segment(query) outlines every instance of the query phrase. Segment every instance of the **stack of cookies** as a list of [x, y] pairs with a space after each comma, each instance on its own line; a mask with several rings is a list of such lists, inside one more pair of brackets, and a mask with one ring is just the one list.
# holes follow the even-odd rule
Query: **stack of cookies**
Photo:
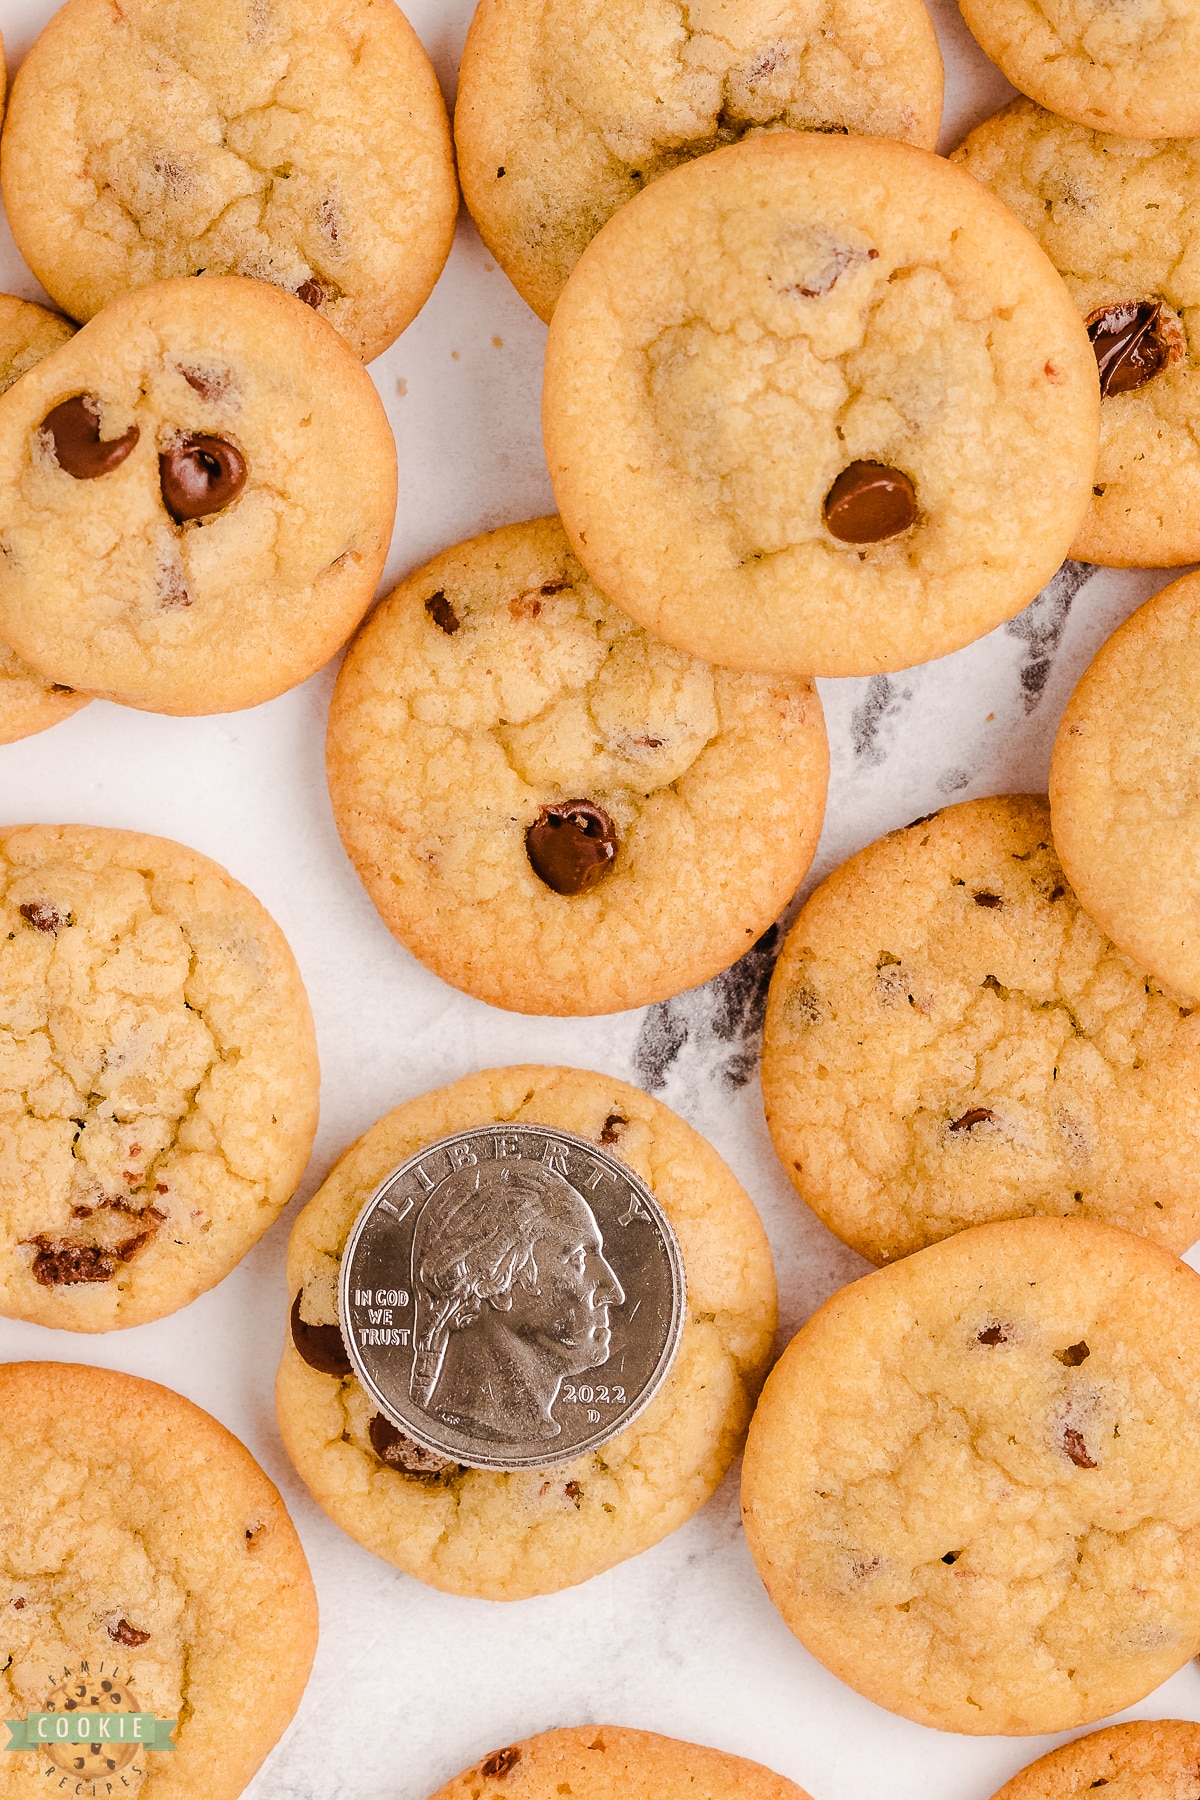
[[[59, 312], [0, 295], [0, 744], [50, 728], [96, 698], [167, 716], [220, 714], [274, 700], [345, 652], [328, 713], [328, 792], [345, 851], [392, 936], [444, 982], [509, 1013], [589, 1018], [667, 1001], [728, 971], [785, 915], [815, 858], [831, 762], [816, 679], [888, 674], [966, 647], [1031, 604], [1067, 558], [1140, 569], [1200, 560], [1199, 15], [962, 0], [967, 24], [1023, 95], [941, 157], [942, 56], [923, 0], [721, 0], [480, 0], [465, 46], [453, 135], [432, 65], [394, 0], [65, 0], [20, 69], [0, 145], [0, 179], [15, 242]], [[1200, 677], [1200, 577], [1183, 577], [1145, 604], [1100, 651], [1065, 710], [1049, 790], [950, 805], [863, 848], [810, 895], [791, 923], [766, 999], [761, 1078], [771, 1142], [800, 1200], [877, 1270], [835, 1293], [775, 1362], [776, 1271], [754, 1200], [704, 1137], [656, 1098], [607, 1074], [529, 1063], [471, 1073], [394, 1107], [346, 1150], [295, 1221], [277, 1313], [287, 1336], [275, 1392], [282, 1443], [313, 1498], [351, 1539], [411, 1577], [463, 1599], [525, 1600], [585, 1582], [660, 1542], [705, 1504], [742, 1452], [745, 1536], [768, 1593], [800, 1643], [853, 1690], [921, 1725], [975, 1736], [1076, 1730], [1137, 1703], [1200, 1651], [1200, 1278], [1181, 1259], [1200, 1235]], [[134, 831], [31, 825], [0, 830], [0, 1314], [37, 1326], [95, 1333], [161, 1320], [218, 1284], [262, 1237], [300, 1185], [318, 1126], [317, 1036], [299, 967], [273, 919], [223, 868], [181, 845]], [[180, 1396], [130, 1376], [33, 1360], [1, 1369], [0, 1660], [18, 1730], [0, 1786], [236, 1800], [298, 1706], [317, 1642], [313, 1582], [281, 1497], [240, 1443]], [[548, 328], [542, 426], [557, 515], [494, 527], [412, 569], [372, 612], [400, 502], [394, 432], [367, 368], [415, 319], [447, 261], [458, 207], [454, 146], [467, 206], [497, 263]], [[482, 1756], [435, 1796], [807, 1798], [759, 1763], [613, 1726], [524, 1738]], [[1198, 1728], [1161, 1721], [1100, 1731], [1016, 1775], [1002, 1800], [1100, 1788], [1167, 1800], [1200, 1781]]]

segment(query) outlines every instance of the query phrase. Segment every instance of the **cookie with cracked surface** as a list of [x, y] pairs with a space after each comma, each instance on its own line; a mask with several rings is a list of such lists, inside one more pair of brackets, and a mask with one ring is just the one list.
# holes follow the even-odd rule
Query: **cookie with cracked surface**
[[1189, 575], [1161, 590], [1134, 613], [1103, 645], [1069, 700], [1055, 742], [1050, 775], [1050, 802], [1056, 842], [1069, 878], [1089, 912], [1129, 957], [1191, 1001], [1200, 1000], [1200, 930], [1198, 926], [1200, 830], [1194, 803], [1200, 781], [1200, 683], [1195, 670], [1194, 648], [1200, 625], [1200, 575]]
[[1093, 1791], [1104, 1786], [1108, 1791], [1101, 1800], [1194, 1800], [1200, 1789], [1200, 1725], [1188, 1720], [1140, 1720], [1108, 1728], [1066, 1744], [1022, 1770], [1000, 1789], [992, 1800], [1092, 1800]]
[[227, 276], [160, 283], [123, 296], [30, 371], [0, 401], [0, 636], [44, 678], [146, 710], [180, 714], [223, 712], [258, 704], [305, 680], [342, 646], [370, 602], [390, 543], [396, 496], [396, 446], [385, 412], [367, 372], [334, 331], [298, 300], [260, 282]]
[[[277, 1414], [286, 1449], [320, 1506], [356, 1541], [402, 1570], [443, 1591], [498, 1600], [525, 1598], [575, 1585], [647, 1549], [683, 1524], [711, 1496], [740, 1448], [773, 1348], [777, 1293], [768, 1241], [750, 1199], [712, 1147], [667, 1107], [625, 1083], [599, 1074], [562, 1068], [517, 1067], [485, 1071], [395, 1108], [349, 1148], [293, 1227], [286, 1264], [292, 1328], [276, 1381]], [[648, 1184], [674, 1228], [687, 1272], [687, 1315], [679, 1351], [660, 1392], [629, 1428], [594, 1452], [547, 1470], [505, 1474], [440, 1463], [388, 1425], [349, 1369], [336, 1318], [340, 1259], [357, 1216], [387, 1173], [424, 1146], [459, 1129], [516, 1121], [545, 1124], [602, 1144]]]
[[209, 0], [201, 9], [178, 0], [67, 0], [40, 35], [16, 78], [0, 162], [6, 210], [19, 248], [54, 300], [75, 319], [89, 320], [117, 295], [150, 282], [198, 274], [247, 276], [275, 284], [313, 307], [368, 361], [386, 349], [423, 306], [449, 254], [458, 202], [446, 109], [432, 67], [408, 21], [392, 0]]
[[54, 1763], [54, 1791], [138, 1794], [145, 1800], [236, 1800], [291, 1719], [300, 1701], [317, 1644], [317, 1599], [299, 1540], [278, 1491], [243, 1445], [211, 1416], [169, 1389], [125, 1374], [68, 1364], [26, 1362], [0, 1367], [0, 1657], [10, 1718], [48, 1710], [142, 1711], [175, 1721], [172, 1754], [98, 1743], [56, 1747], [38, 1761], [18, 1752], [5, 1757], [0, 1780], [4, 1800], [26, 1800], [48, 1791], [45, 1763]]
[[[86, 706], [89, 697], [44, 680], [5, 645], [0, 644], [0, 745], [14, 742], [53, 726]], [[41, 306], [0, 293], [0, 394], [6, 393], [26, 371], [73, 335], [75, 329], [67, 320]]]
[[1083, 1726], [1141, 1700], [1200, 1650], [1200, 1504], [1193, 1473], [1200, 1446], [1200, 1276], [1156, 1244], [1095, 1222], [1038, 1218], [977, 1226], [837, 1292], [797, 1335], [768, 1380], [749, 1435], [743, 1477], [743, 1514], [749, 1545], [772, 1600], [800, 1641], [841, 1680], [885, 1708], [930, 1727], [969, 1734], [1035, 1734]]
[[1134, 139], [1186, 138], [1200, 136], [1200, 92], [1193, 77], [1200, 53], [1200, 4], [1195, 0], [1136, 0], [1128, 6], [1111, 6], [1100, 0], [976, 0], [958, 0], [964, 19], [983, 49], [1022, 94], [1065, 119], [1092, 129]]
[[1059, 568], [1089, 505], [1098, 437], [1098, 381], [1092, 349], [1067, 289], [1030, 233], [979, 182], [927, 151], [877, 139], [785, 132], [749, 139], [673, 170], [625, 205], [595, 237], [571, 274], [549, 328], [543, 415], [549, 471], [571, 544], [597, 585], [647, 629], [695, 655], [739, 668], [833, 676], [896, 670], [961, 647], [1021, 610]]
[[777, 1153], [799, 1193], [837, 1235], [875, 1263], [888, 1262], [971, 1225], [1034, 1214], [1097, 1219], [1146, 1236], [1180, 1254], [1200, 1236], [1200, 1120], [1192, 1098], [1200, 1081], [1200, 1014], [1116, 947], [1083, 909], [1056, 855], [1046, 802], [1028, 795], [958, 804], [874, 843], [844, 864], [813, 894], [796, 920], [776, 967], [768, 1000], [762, 1071], [767, 1119]]
[[79, 826], [32, 826], [0, 831], [0, 1313], [61, 1329], [97, 1331], [145, 1323], [186, 1305], [229, 1273], [278, 1215], [303, 1173], [316, 1129], [318, 1072], [312, 1019], [298, 969], [281, 932], [257, 900], [214, 862], [164, 838]]
[[434, 1800], [557, 1800], [566, 1793], [578, 1800], [743, 1800], [808, 1800], [795, 1784], [756, 1763], [712, 1749], [642, 1731], [620, 1727], [591, 1725], [556, 1729], [495, 1750], [438, 1790]]
[[1101, 378], [1100, 451], [1089, 512], [1071, 550], [1072, 558], [1113, 566], [1169, 566], [1200, 560], [1200, 278], [1190, 261], [1194, 217], [1200, 205], [1200, 142], [1177, 139], [1152, 143], [1104, 135], [1055, 117], [1026, 100], [1017, 100], [975, 129], [952, 158], [998, 195], [1034, 234], [1065, 280], [1092, 339]]
[[550, 518], [509, 526], [449, 550], [408, 578], [363, 627], [342, 668], [330, 713], [328, 767], [335, 814], [346, 849], [391, 931], [442, 978], [488, 1002], [526, 1012], [587, 1015], [642, 1005], [697, 985], [736, 961], [777, 917], [810, 865], [823, 815], [829, 757], [819, 699], [809, 682], [715, 669], [652, 638], [600, 594], [573, 555], [558, 520]]
[[894, 0], [882, 9], [866, 0], [726, 0], [718, 6], [696, 7], [673, 0], [583, 0], [480, 0], [464, 48], [455, 115], [456, 146], [465, 199], [488, 247], [530, 305], [547, 321], [570, 270], [599, 227], [636, 192], [676, 165], [752, 134], [780, 129], [874, 134], [934, 149], [942, 111], [943, 67], [932, 22], [921, 0]]

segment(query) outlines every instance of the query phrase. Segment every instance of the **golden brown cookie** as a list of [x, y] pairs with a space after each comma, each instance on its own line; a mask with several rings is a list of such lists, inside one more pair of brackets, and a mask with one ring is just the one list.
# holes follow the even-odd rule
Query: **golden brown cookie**
[[935, 149], [942, 111], [943, 69], [933, 24], [921, 0], [820, 0], [725, 0], [717, 7], [690, 7], [663, 0], [480, 0], [463, 51], [455, 114], [455, 136], [464, 195], [485, 242], [532, 308], [547, 320], [571, 268], [597, 230], [619, 206], [668, 169], [747, 135], [783, 129], [867, 133]]
[[968, 644], [1027, 605], [1062, 563], [1090, 502], [1100, 409], [1095, 356], [1067, 289], [1030, 233], [966, 172], [923, 150], [878, 139], [783, 131], [749, 139], [673, 170], [624, 206], [597, 234], [575, 268], [550, 322], [543, 413], [549, 472], [572, 547], [602, 591], [646, 629], [694, 655], [734, 668], [854, 676], [909, 666]]
[[298, 300], [260, 282], [235, 277], [168, 281], [122, 295], [0, 398], [0, 637], [45, 678], [147, 710], [187, 715], [234, 710], [268, 700], [308, 677], [341, 647], [372, 599], [390, 542], [396, 498], [396, 446], [387, 417], [371, 378], [337, 333]]
[[1092, 1222], [1029, 1218], [969, 1230], [849, 1285], [827, 1302], [794, 1339], [768, 1380], [749, 1435], [742, 1482], [748, 1543], [772, 1599], [799, 1640], [843, 1681], [887, 1709], [937, 1729], [970, 1734], [1052, 1733], [1088, 1724], [1141, 1700], [1200, 1650], [1200, 1499], [1194, 1473], [1200, 1450], [1200, 1276], [1154, 1243]]
[[432, 1800], [555, 1800], [567, 1793], [575, 1800], [808, 1800], [798, 1786], [756, 1763], [710, 1749], [634, 1729], [595, 1725], [556, 1729], [494, 1751], [437, 1791]]
[[[165, 1387], [124, 1374], [68, 1364], [25, 1362], [0, 1367], [0, 1660], [6, 1716], [22, 1722], [39, 1713], [92, 1714], [91, 1730], [107, 1715], [110, 1738], [31, 1751], [9, 1750], [0, 1764], [0, 1794], [7, 1800], [36, 1800], [45, 1794], [141, 1796], [145, 1800], [236, 1800], [292, 1718], [305, 1686], [318, 1639], [316, 1597], [301, 1545], [277, 1490], [242, 1444], [208, 1414]], [[174, 1748], [144, 1750], [110, 1736], [136, 1727], [111, 1715], [151, 1714]]]
[[1107, 1728], [1066, 1744], [1019, 1772], [994, 1796], [994, 1800], [1092, 1800], [1095, 1789], [1107, 1789], [1101, 1800], [1192, 1800], [1200, 1790], [1200, 1725], [1190, 1721], [1141, 1720]]
[[1050, 799], [1056, 840], [1068, 875], [1090, 913], [1130, 957], [1189, 1000], [1200, 1000], [1200, 874], [1197, 867], [1200, 832], [1196, 803], [1200, 773], [1200, 682], [1196, 677], [1194, 652], [1200, 621], [1200, 576], [1189, 575], [1163, 589], [1142, 606], [1105, 643], [1071, 695], [1055, 741], [1050, 780]]
[[[293, 1332], [280, 1365], [275, 1398], [285, 1448], [322, 1508], [355, 1540], [416, 1578], [449, 1592], [501, 1600], [559, 1591], [640, 1553], [682, 1525], [711, 1496], [740, 1447], [770, 1357], [776, 1318], [775, 1284], [768, 1241], [750, 1199], [712, 1148], [668, 1108], [625, 1083], [594, 1073], [558, 1068], [519, 1067], [485, 1071], [395, 1108], [348, 1150], [294, 1226], [288, 1253], [288, 1293], [293, 1305]], [[496, 1122], [543, 1123], [604, 1146], [646, 1182], [675, 1230], [687, 1277], [687, 1316], [679, 1352], [658, 1395], [624, 1432], [575, 1462], [512, 1474], [430, 1463], [423, 1454], [393, 1455], [395, 1438], [342, 1357], [336, 1358], [340, 1258], [358, 1214], [387, 1174], [423, 1146], [456, 1131]]]
[[1200, 1123], [1192, 1098], [1200, 1084], [1200, 1016], [1120, 951], [1082, 909], [1055, 854], [1046, 803], [1032, 796], [1009, 796], [957, 805], [884, 838], [851, 858], [812, 895], [791, 930], [771, 983], [764, 1040], [763, 1089], [775, 1150], [798, 1191], [833, 1231], [875, 1262], [891, 1261], [970, 1225], [1037, 1213], [1097, 1219], [1146, 1236], [1181, 1254], [1200, 1236]]
[[1191, 250], [1200, 195], [1200, 142], [1177, 139], [1149, 143], [1102, 134], [1059, 118], [1019, 99], [974, 130], [953, 158], [998, 195], [1032, 231], [1063, 277], [1089, 330], [1101, 375], [1100, 449], [1090, 509], [1070, 553], [1076, 560], [1116, 566], [1169, 566], [1200, 560], [1200, 283]]
[[[4, 645], [0, 643], [0, 746], [49, 728], [84, 707], [90, 698], [44, 680]], [[74, 327], [66, 320], [40, 306], [6, 295], [0, 295], [0, 395], [7, 391], [34, 364], [73, 335]], [[2, 81], [0, 77], [0, 104], [2, 100]]]
[[53, 298], [74, 318], [87, 321], [126, 289], [196, 274], [247, 276], [276, 284], [318, 311], [368, 361], [386, 349], [422, 307], [449, 253], [458, 202], [446, 110], [429, 60], [402, 11], [390, 0], [211, 0], [202, 7], [166, 0], [67, 0], [43, 31], [18, 72], [0, 161], [6, 209], [19, 249]]
[[643, 1005], [702, 983], [737, 960], [774, 921], [800, 883], [815, 851], [824, 810], [828, 753], [820, 702], [810, 682], [713, 668], [656, 640], [605, 599], [573, 556], [557, 519], [508, 526], [449, 550], [409, 577], [365, 624], [342, 666], [329, 718], [328, 770], [335, 815], [347, 851], [391, 931], [443, 979], [495, 1005], [532, 1013], [587, 1014]]
[[0, 832], [0, 1313], [63, 1329], [102, 1331], [157, 1319], [188, 1303], [226, 1276], [279, 1214], [303, 1174], [316, 1128], [319, 1078], [312, 1018], [298, 969], [281, 932], [255, 898], [214, 862], [166, 839], [82, 826], [31, 826]]

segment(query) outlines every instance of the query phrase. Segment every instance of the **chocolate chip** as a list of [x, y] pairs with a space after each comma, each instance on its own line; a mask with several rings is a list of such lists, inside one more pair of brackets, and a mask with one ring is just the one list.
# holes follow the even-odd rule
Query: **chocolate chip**
[[555, 894], [572, 897], [589, 890], [608, 872], [618, 852], [618, 836], [612, 820], [602, 808], [582, 798], [542, 808], [540, 818], [526, 830], [526, 852], [535, 873]]
[[425, 611], [430, 618], [446, 635], [452, 635], [460, 629], [461, 621], [443, 591], [439, 590], [425, 601]]
[[180, 364], [180, 371], [188, 385], [208, 403], [215, 403], [223, 399], [233, 381], [228, 371], [187, 367]]
[[313, 1325], [303, 1320], [300, 1312], [302, 1293], [298, 1292], [291, 1308], [290, 1327], [292, 1341], [298, 1353], [308, 1365], [319, 1372], [342, 1378], [352, 1373], [352, 1365], [347, 1353], [340, 1329], [337, 1324]]
[[147, 1642], [151, 1636], [149, 1632], [136, 1629], [123, 1617], [116, 1625], [108, 1627], [108, 1636], [125, 1647], [136, 1648]]
[[1089, 1357], [1090, 1351], [1086, 1342], [1081, 1340], [1079, 1343], [1075, 1344], [1056, 1354], [1059, 1361], [1067, 1367], [1077, 1367]]
[[1008, 1329], [1004, 1325], [997, 1323], [989, 1326], [977, 1334], [976, 1340], [979, 1344], [989, 1347], [1007, 1343], [1009, 1339]]
[[165, 507], [176, 523], [203, 518], [227, 508], [241, 493], [247, 478], [247, 466], [240, 452], [223, 438], [204, 435], [186, 435], [159, 457], [161, 487]]
[[37, 901], [23, 904], [18, 909], [21, 917], [35, 929], [43, 933], [56, 934], [71, 924], [71, 914], [62, 912], [49, 901]]
[[567, 1498], [571, 1500], [578, 1509], [583, 1497], [584, 1490], [578, 1481], [573, 1480], [565, 1484], [564, 1492]]
[[628, 1124], [628, 1120], [620, 1114], [614, 1112], [609, 1114], [604, 1123], [599, 1140], [601, 1144], [610, 1144], [618, 1141], [621, 1133]]
[[944, 1564], [949, 1565], [953, 1565], [962, 1553], [958, 1551], [945, 1553], [941, 1559]]
[[319, 309], [325, 298], [324, 290], [319, 282], [309, 277], [296, 291], [296, 297], [308, 306], [314, 309]]
[[42, 1236], [34, 1240], [38, 1251], [31, 1268], [38, 1284], [48, 1287], [107, 1282], [113, 1277], [119, 1258], [115, 1252], [92, 1245], [81, 1245], [62, 1240], [52, 1240]]
[[1166, 367], [1171, 357], [1171, 343], [1163, 327], [1161, 303], [1144, 301], [1110, 305], [1092, 314], [1087, 321], [1087, 329], [1097, 361], [1102, 398], [1130, 392], [1145, 384]]
[[43, 420], [41, 429], [50, 436], [59, 468], [77, 480], [96, 479], [114, 470], [124, 462], [139, 441], [140, 431], [135, 424], [119, 437], [102, 441], [100, 435], [101, 403], [91, 394], [80, 394], [56, 406]]
[[997, 1115], [988, 1108], [976, 1108], [968, 1111], [958, 1119], [950, 1122], [949, 1130], [953, 1132], [969, 1131], [979, 1124], [993, 1122], [997, 1122]]
[[480, 1766], [482, 1775], [488, 1778], [499, 1779], [505, 1778], [521, 1760], [522, 1752], [520, 1747], [514, 1746], [496, 1751], [483, 1761]]
[[370, 1422], [368, 1433], [371, 1444], [380, 1461], [393, 1470], [413, 1475], [436, 1476], [448, 1466], [445, 1461], [426, 1450], [404, 1434], [382, 1414], [376, 1414]]
[[1085, 1469], [1093, 1469], [1099, 1466], [1089, 1455], [1084, 1438], [1076, 1428], [1068, 1427], [1063, 1431], [1062, 1447], [1075, 1465]]
[[997, 909], [1003, 906], [1002, 897], [987, 891], [975, 893], [973, 897], [976, 904], [987, 909]]
[[840, 541], [851, 544], [868, 544], [889, 540], [908, 530], [917, 518], [915, 490], [909, 477], [899, 471], [875, 462], [856, 460], [840, 473], [827, 494], [824, 504], [825, 521], [831, 534]]

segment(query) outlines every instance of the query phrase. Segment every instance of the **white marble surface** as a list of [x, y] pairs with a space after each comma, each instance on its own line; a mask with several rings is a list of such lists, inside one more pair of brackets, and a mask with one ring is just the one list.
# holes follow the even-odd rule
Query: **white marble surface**
[[[753, 1063], [757, 965], [659, 1009], [582, 1022], [501, 1014], [446, 988], [392, 941], [361, 890], [337, 842], [322, 775], [322, 740], [332, 669], [295, 692], [240, 716], [173, 721], [96, 703], [54, 731], [0, 751], [0, 819], [82, 821], [162, 832], [218, 858], [265, 901], [295, 946], [315, 1008], [323, 1063], [323, 1113], [315, 1157], [297, 1202], [224, 1284], [171, 1320], [102, 1338], [79, 1338], [0, 1320], [0, 1357], [91, 1361], [161, 1380], [209, 1409], [247, 1442], [282, 1489], [303, 1536], [321, 1599], [322, 1633], [315, 1671], [297, 1721], [249, 1791], [254, 1800], [422, 1800], [446, 1777], [498, 1744], [559, 1722], [612, 1721], [663, 1731], [755, 1757], [797, 1780], [818, 1800], [982, 1800], [1051, 1740], [974, 1739], [939, 1734], [894, 1718], [842, 1687], [798, 1646], [766, 1600], [739, 1532], [735, 1473], [700, 1516], [658, 1548], [580, 1589], [511, 1606], [446, 1598], [399, 1575], [344, 1538], [314, 1506], [284, 1457], [272, 1413], [272, 1381], [285, 1326], [284, 1249], [291, 1220], [341, 1149], [390, 1105], [479, 1067], [523, 1059], [597, 1067], [650, 1085], [712, 1139], [756, 1198], [775, 1245], [785, 1339], [832, 1290], [866, 1269], [798, 1204], [768, 1146]], [[810, 884], [859, 846], [952, 798], [1044, 787], [1054, 728], [1074, 681], [1113, 626], [1169, 577], [1068, 568], [1024, 616], [957, 656], [892, 677], [822, 683], [833, 753], [829, 816]], [[388, 578], [468, 534], [553, 507], [537, 429], [543, 328], [510, 288], [464, 218], [447, 272], [417, 323], [372, 369], [398, 434], [402, 497]], [[1007, 84], [970, 41], [951, 0], [936, 0], [948, 71], [946, 148], [1008, 96]], [[450, 98], [471, 0], [413, 0], [410, 10]], [[54, 0], [0, 0], [10, 74], [54, 8]], [[1200, 1717], [1200, 1675], [1193, 1664], [1133, 1711], [1138, 1715]], [[40, 292], [0, 226], [0, 287], [36, 299]]]

